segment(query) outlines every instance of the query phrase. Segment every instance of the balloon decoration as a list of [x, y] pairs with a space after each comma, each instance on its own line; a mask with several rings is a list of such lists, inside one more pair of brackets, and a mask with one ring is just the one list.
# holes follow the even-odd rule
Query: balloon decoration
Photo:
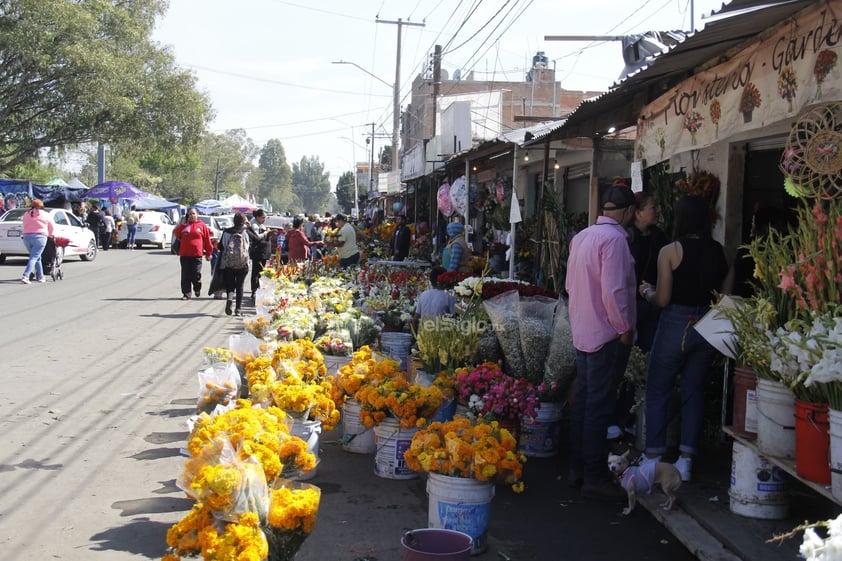
[[401, 201], [397, 201], [392, 204], [394, 212], [400, 212], [403, 207], [403, 203]]
[[437, 202], [439, 211], [446, 217], [450, 217], [453, 212], [453, 208], [450, 197], [450, 185], [446, 182], [439, 187], [437, 195]]
[[450, 188], [450, 200], [454, 211], [463, 217], [466, 216], [468, 207], [468, 188], [465, 176], [461, 176], [453, 182]]

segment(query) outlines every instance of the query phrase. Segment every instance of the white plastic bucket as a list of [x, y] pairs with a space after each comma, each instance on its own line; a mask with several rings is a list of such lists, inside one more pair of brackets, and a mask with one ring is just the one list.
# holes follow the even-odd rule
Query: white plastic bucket
[[326, 375], [330, 376], [336, 374], [341, 366], [349, 363], [351, 357], [346, 356], [342, 356], [324, 355], [323, 358], [324, 363], [327, 370]]
[[842, 411], [840, 411], [830, 408], [829, 413], [830, 456], [831, 482], [832, 496], [838, 500], [842, 500]]
[[398, 332], [382, 332], [380, 338], [380, 344], [383, 354], [395, 360], [400, 362], [400, 371], [406, 371], [412, 343], [412, 335], [408, 333]]
[[310, 421], [305, 421], [295, 420], [290, 432], [291, 434], [298, 437], [307, 442], [307, 451], [315, 455], [316, 466], [310, 471], [290, 478], [301, 481], [312, 479], [317, 473], [320, 460], [319, 451], [320, 435], [322, 431], [322, 424], [320, 420]]
[[390, 418], [386, 418], [378, 425], [374, 427], [375, 443], [375, 464], [374, 473], [378, 476], [389, 479], [414, 479], [420, 475], [406, 466], [404, 454], [410, 447], [412, 438], [419, 428], [401, 428], [397, 420]]
[[760, 453], [766, 456], [795, 459], [795, 411], [794, 396], [785, 385], [779, 382], [758, 378], [756, 391], [757, 407], [757, 446]]
[[739, 441], [733, 441], [731, 479], [729, 492], [730, 502], [730, 510], [736, 514], [750, 518], [776, 520], [787, 518], [789, 509], [788, 475], [779, 468], [772, 464]]
[[428, 527], [433, 528], [441, 528], [460, 531], [470, 536], [473, 540], [471, 556], [484, 552], [488, 546], [488, 532], [492, 502], [495, 492], [494, 484], [489, 482], [481, 482], [474, 479], [446, 476], [430, 472], [427, 484], [427, 491], [429, 499], [428, 514]]
[[561, 430], [562, 408], [560, 404], [552, 402], [541, 402], [534, 418], [526, 418], [522, 419], [519, 441], [519, 450], [528, 457], [551, 457], [557, 454], [559, 449]]
[[342, 449], [348, 452], [362, 454], [373, 454], [375, 450], [375, 437], [373, 429], [364, 426], [359, 418], [360, 404], [355, 400], [348, 400], [343, 404], [342, 413], [343, 428]]

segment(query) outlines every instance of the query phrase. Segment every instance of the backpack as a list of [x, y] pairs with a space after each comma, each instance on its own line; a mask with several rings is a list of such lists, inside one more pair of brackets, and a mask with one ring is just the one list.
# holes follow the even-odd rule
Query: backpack
[[246, 231], [240, 231], [228, 232], [228, 237], [221, 256], [221, 267], [225, 269], [242, 269], [248, 267], [249, 257], [249, 245]]

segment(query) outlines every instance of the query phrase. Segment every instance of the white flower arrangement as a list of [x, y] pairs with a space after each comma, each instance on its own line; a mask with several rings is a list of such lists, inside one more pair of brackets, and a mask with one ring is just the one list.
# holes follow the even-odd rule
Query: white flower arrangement
[[[842, 560], [842, 514], [837, 518], [797, 528], [796, 531], [802, 527], [804, 531], [803, 541], [799, 549], [799, 553], [808, 561], [838, 561]], [[826, 538], [822, 538], [814, 529], [819, 526], [828, 528], [828, 534]]]
[[457, 284], [454, 288], [454, 292], [457, 296], [470, 299], [473, 298], [478, 298], [482, 296], [482, 289], [484, 281], [484, 277], [470, 277]]

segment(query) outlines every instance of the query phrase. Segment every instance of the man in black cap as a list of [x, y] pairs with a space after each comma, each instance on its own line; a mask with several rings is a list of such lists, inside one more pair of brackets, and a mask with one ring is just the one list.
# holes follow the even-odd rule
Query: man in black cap
[[635, 197], [626, 185], [612, 185], [602, 196], [602, 214], [594, 224], [577, 234], [571, 241], [566, 280], [566, 288], [569, 295], [569, 314], [574, 346], [577, 350], [577, 376], [571, 426], [571, 443], [572, 451], [570, 483], [582, 485], [582, 496], [595, 499], [622, 500], [626, 495], [622, 488], [614, 484], [607, 466], [606, 432], [614, 413], [618, 385], [624, 373], [633, 341], [636, 316], [636, 294], [634, 262], [628, 246], [626, 228], [634, 217]]

